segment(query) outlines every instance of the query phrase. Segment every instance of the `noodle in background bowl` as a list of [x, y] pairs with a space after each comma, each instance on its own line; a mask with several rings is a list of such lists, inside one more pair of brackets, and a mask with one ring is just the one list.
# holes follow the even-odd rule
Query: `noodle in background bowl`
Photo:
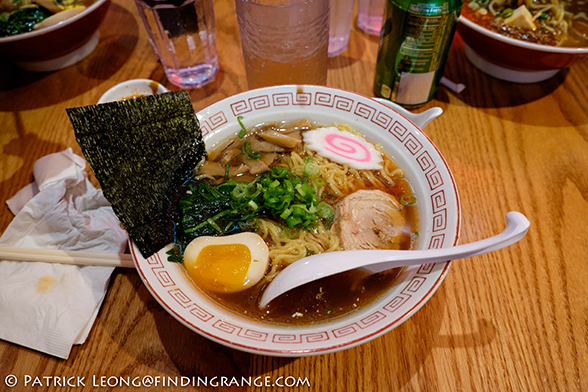
[[562, 69], [568, 68], [574, 64], [588, 59], [588, 47], [560, 47], [531, 43], [501, 35], [483, 27], [460, 15], [457, 31], [465, 43], [464, 49], [467, 57], [473, 65], [488, 74], [502, 80], [520, 83], [532, 83], [544, 81], [554, 76]]
[[[420, 215], [418, 248], [424, 249], [456, 246], [458, 241], [460, 225], [460, 204], [456, 185], [447, 163], [438, 150], [422, 131], [398, 112], [388, 106], [369, 98], [352, 92], [320, 86], [292, 86], [269, 87], [249, 91], [226, 98], [197, 113], [208, 150], [240, 130], [237, 116], [242, 116], [244, 125], [249, 128], [260, 123], [276, 121], [292, 121], [307, 117], [318, 123], [330, 124], [337, 122], [349, 124], [373, 142], [382, 144], [387, 153], [405, 172], [412, 184], [419, 204]], [[396, 284], [372, 304], [346, 316], [320, 324], [301, 326], [280, 326], [260, 323], [235, 314], [211, 301], [190, 282], [179, 265], [168, 261], [164, 249], [147, 259], [143, 258], [137, 247], [132, 243], [132, 253], [138, 272], [151, 293], [166, 310], [187, 327], [211, 340], [236, 349], [252, 353], [276, 356], [301, 356], [323, 354], [350, 348], [369, 341], [395, 328], [414, 314], [436, 291], [450, 268], [451, 262], [409, 267], [401, 274]]]

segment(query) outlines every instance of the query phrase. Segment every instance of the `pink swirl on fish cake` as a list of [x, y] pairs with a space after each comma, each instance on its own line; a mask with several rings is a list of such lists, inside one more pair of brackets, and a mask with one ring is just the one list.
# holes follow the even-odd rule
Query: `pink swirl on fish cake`
[[343, 135], [329, 134], [325, 138], [325, 149], [339, 156], [359, 162], [369, 162], [371, 159], [371, 155], [369, 150], [359, 142]]
[[303, 133], [303, 138], [308, 149], [317, 152], [318, 154], [338, 163], [347, 164], [356, 169], [378, 170], [382, 168], [382, 153], [375, 148], [375, 146], [360, 136], [331, 126], [307, 131]]

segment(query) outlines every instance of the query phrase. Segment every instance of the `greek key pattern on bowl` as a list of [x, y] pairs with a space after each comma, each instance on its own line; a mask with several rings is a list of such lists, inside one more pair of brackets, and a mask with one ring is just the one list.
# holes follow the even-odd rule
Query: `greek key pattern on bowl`
[[164, 266], [161, 259], [160, 255], [157, 253], [150, 257], [147, 261], [151, 268], [153, 274], [161, 285], [163, 287], [168, 287], [176, 285], [171, 276]]
[[420, 265], [419, 270], [418, 268], [417, 274], [429, 274], [433, 271], [435, 264], [436, 263], [427, 263], [429, 264], [424, 264]]
[[317, 92], [315, 96], [315, 101], [314, 101], [316, 105], [328, 107], [349, 112], [352, 110], [354, 102], [353, 100], [342, 96], [325, 93]]
[[226, 333], [231, 334], [238, 333], [241, 329], [241, 327], [232, 324], [225, 321], [221, 319], [219, 319], [214, 322], [213, 327], [217, 329]]
[[238, 332], [238, 336], [248, 339], [257, 341], [261, 341], [265, 342], [268, 338], [268, 333], [253, 330], [249, 329], [242, 329]]
[[169, 290], [168, 293], [171, 297], [174, 300], [180, 305], [184, 308], [188, 308], [192, 303], [192, 301], [190, 297], [184, 293], [182, 289], [176, 287], [176, 288]]
[[371, 121], [375, 124], [383, 128], [383, 129], [387, 129], [391, 126], [390, 125], [394, 123], [394, 119], [386, 113], [382, 112], [378, 112], [373, 116]]
[[443, 247], [444, 242], [445, 238], [445, 234], [443, 232], [442, 234], [434, 235], [431, 238], [429, 244], [428, 249], [438, 249]]
[[412, 297], [411, 295], [407, 295], [401, 293], [393, 298], [393, 299], [384, 306], [383, 309], [389, 311], [390, 313], [394, 313]]
[[306, 334], [274, 334], [272, 340], [273, 343], [300, 344], [305, 343], [313, 343], [326, 341], [330, 340], [328, 333], [329, 332], [323, 331], [314, 333]]
[[227, 123], [227, 118], [224, 112], [221, 111], [217, 113], [210, 116], [205, 120], [200, 123], [200, 126], [203, 137], [204, 136], [221, 126]]
[[199, 306], [193, 303], [189, 310], [192, 315], [193, 315], [204, 322], [211, 320], [214, 316]]
[[294, 93], [277, 93], [272, 95], [272, 99], [274, 103], [274, 106], [304, 105], [306, 106], [310, 105], [312, 101], [312, 97], [311, 93], [301, 92]]
[[384, 320], [387, 316], [383, 313], [379, 311], [377, 311], [364, 318], [357, 322], [335, 329], [332, 332], [336, 338], [345, 337], [361, 331], [362, 330], [372, 326]]
[[[427, 277], [419, 276], [414, 276], [410, 282], [406, 286], [402, 291], [382, 308], [392, 313], [396, 312], [400, 308], [416, 294], [423, 285], [427, 279]], [[422, 272], [428, 273], [431, 271], [426, 272], [426, 270]], [[435, 264], [430, 264], [433, 266]], [[419, 269], [419, 273], [421, 273]]]
[[156, 253], [147, 259], [146, 260], [148, 264], [149, 265], [153, 268], [158, 268], [156, 267], [163, 268], [163, 266], [161, 258], [159, 254], [160, 253]]
[[176, 285], [172, 278], [168, 271], [163, 268], [165, 267], [160, 267], [162, 268], [153, 268], [153, 272], [158, 280], [162, 287], [168, 287]]

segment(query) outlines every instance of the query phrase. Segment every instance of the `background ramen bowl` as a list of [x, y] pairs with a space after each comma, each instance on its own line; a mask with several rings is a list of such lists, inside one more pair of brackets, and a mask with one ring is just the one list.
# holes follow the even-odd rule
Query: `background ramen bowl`
[[110, 4], [110, 0], [98, 0], [82, 12], [58, 24], [42, 29], [7, 37], [0, 37], [0, 57], [11, 61], [21, 68], [31, 71], [40, 72], [48, 72], [67, 67], [81, 60], [91, 53], [98, 44], [99, 36], [98, 28], [102, 22]]
[[[404, 169], [413, 186], [419, 204], [420, 216], [418, 247], [422, 249], [454, 246], [458, 242], [460, 223], [460, 207], [456, 184], [446, 162], [438, 150], [423, 132], [397, 111], [382, 103], [355, 93], [321, 86], [277, 86], [248, 91], [222, 100], [197, 113], [208, 150], [240, 130], [237, 116], [242, 116], [244, 125], [248, 128], [260, 123], [276, 121], [292, 121], [307, 117], [316, 122], [327, 124], [338, 122], [350, 124], [373, 142], [381, 143], [390, 156]], [[448, 272], [451, 262], [411, 267], [407, 268], [393, 287], [371, 305], [346, 316], [325, 323], [306, 326], [280, 326], [260, 323], [235, 314], [211, 301], [188, 281], [180, 266], [167, 261], [165, 249], [145, 260], [134, 244], [131, 250], [139, 274], [150, 291], [164, 308], [187, 327], [207, 338], [233, 348], [252, 353], [277, 356], [301, 356], [322, 354], [346, 349], [366, 342], [391, 330], [409, 318], [432, 296]]]
[[588, 59], [588, 47], [582, 48], [560, 47], [530, 43], [501, 35], [483, 27], [462, 16], [461, 15], [457, 28], [459, 34], [465, 42], [464, 50], [467, 57], [475, 67], [496, 78], [512, 82], [525, 83], [533, 83], [546, 80], [554, 76], [562, 69], [567, 68], [576, 63]]

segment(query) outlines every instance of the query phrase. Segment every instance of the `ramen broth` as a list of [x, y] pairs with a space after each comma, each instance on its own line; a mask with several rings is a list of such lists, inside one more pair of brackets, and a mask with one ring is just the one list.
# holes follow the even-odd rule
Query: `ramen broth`
[[394, 269], [389, 272], [366, 276], [358, 270], [354, 270], [338, 274], [305, 284], [289, 291], [271, 301], [266, 308], [260, 309], [258, 305], [259, 298], [263, 292], [263, 287], [254, 287], [248, 290], [238, 293], [223, 295], [207, 292], [208, 297], [226, 308], [238, 314], [258, 321], [275, 324], [290, 325], [306, 325], [319, 323], [335, 319], [350, 314], [371, 304], [381, 297], [396, 281], [402, 269]]
[[[368, 276], [357, 270], [349, 271], [315, 281], [294, 289], [275, 299], [264, 309], [260, 309], [258, 304], [264, 288], [271, 279], [264, 279], [256, 285], [243, 291], [227, 294], [209, 291], [199, 287], [212, 301], [237, 314], [261, 322], [274, 324], [303, 325], [320, 323], [347, 315], [372, 304], [394, 285], [402, 269], [393, 270]], [[377, 189], [393, 195], [398, 199], [408, 199], [415, 201], [410, 183], [404, 178], [402, 170], [393, 164], [391, 160], [385, 158], [387, 170], [399, 174], [392, 182], [378, 171], [374, 171], [374, 177], [370, 182], [367, 178], [353, 179], [351, 186], [342, 193], [336, 195], [332, 192], [325, 191], [322, 195], [322, 200], [334, 206], [347, 195], [361, 189]], [[400, 249], [410, 249], [414, 247], [418, 236], [418, 213], [416, 203], [403, 206], [402, 211], [407, 226], [400, 237]], [[303, 142], [299, 147], [280, 153], [271, 165], [283, 165], [287, 155], [293, 150], [305, 155]], [[249, 131], [248, 137], [252, 137], [257, 132], [269, 129], [284, 129], [284, 123], [274, 123], [261, 126]], [[211, 151], [209, 156], [219, 161], [225, 159], [220, 151]], [[239, 173], [234, 177], [244, 181], [253, 179], [249, 173]], [[288, 263], [284, 263], [278, 266], [276, 273], [287, 267]], [[265, 241], [272, 248], [272, 239], [265, 237]], [[309, 123], [308, 130], [319, 126]], [[228, 143], [224, 141], [219, 148], [224, 149]], [[381, 185], [375, 187], [373, 179]]]

